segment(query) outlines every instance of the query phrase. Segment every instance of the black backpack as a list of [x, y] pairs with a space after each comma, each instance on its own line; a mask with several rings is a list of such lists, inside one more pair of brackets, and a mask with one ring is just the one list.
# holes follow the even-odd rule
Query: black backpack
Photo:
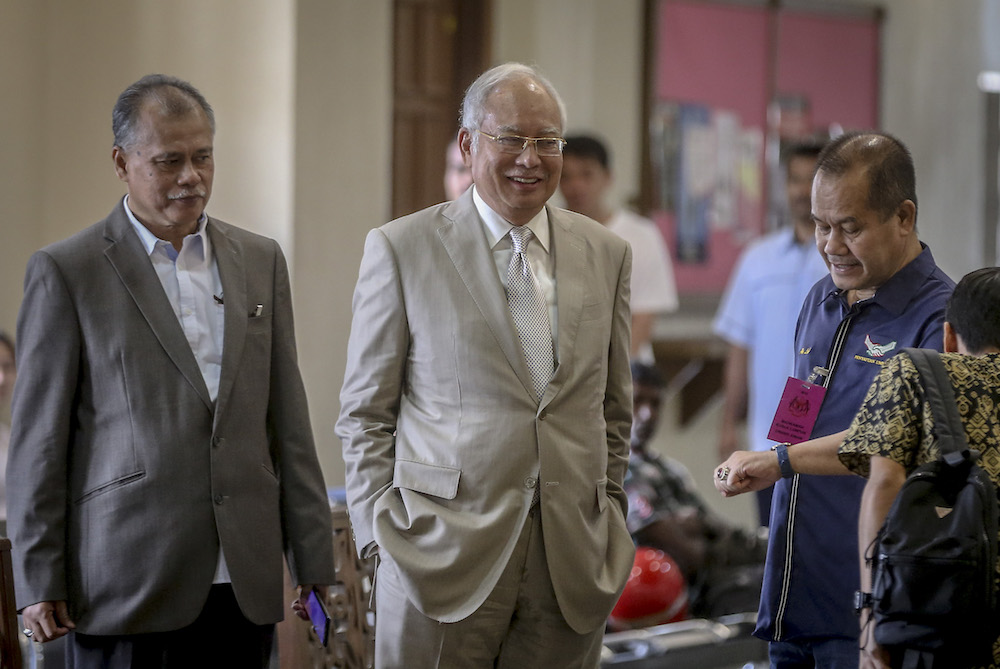
[[992, 663], [992, 648], [998, 633], [996, 579], [998, 531], [998, 504], [994, 483], [976, 463], [980, 452], [969, 448], [949, 376], [936, 351], [906, 348], [918, 371], [934, 416], [934, 436], [941, 449], [941, 459], [917, 467], [904, 482], [872, 547], [872, 591], [875, 639], [908, 669], [957, 668]]

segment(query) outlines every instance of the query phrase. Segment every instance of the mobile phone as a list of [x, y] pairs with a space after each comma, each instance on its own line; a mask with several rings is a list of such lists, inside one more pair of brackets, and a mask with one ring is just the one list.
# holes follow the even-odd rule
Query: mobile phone
[[327, 646], [331, 620], [325, 604], [320, 597], [317, 591], [314, 589], [310, 591], [308, 599], [308, 613], [314, 630], [323, 646]]

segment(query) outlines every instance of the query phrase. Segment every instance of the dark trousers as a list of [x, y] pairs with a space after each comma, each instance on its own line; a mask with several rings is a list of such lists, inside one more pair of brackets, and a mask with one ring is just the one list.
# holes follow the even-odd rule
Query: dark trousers
[[66, 669], [190, 669], [231, 667], [236, 668], [266, 669], [270, 658], [275, 629], [274, 625], [255, 625], [245, 618], [239, 608], [230, 584], [218, 584], [212, 586], [207, 602], [196, 620], [189, 626], [169, 632], [114, 636], [94, 636], [71, 632], [66, 643]]
[[856, 669], [859, 665], [858, 639], [828, 638], [782, 642], [769, 642], [769, 656], [771, 669]]

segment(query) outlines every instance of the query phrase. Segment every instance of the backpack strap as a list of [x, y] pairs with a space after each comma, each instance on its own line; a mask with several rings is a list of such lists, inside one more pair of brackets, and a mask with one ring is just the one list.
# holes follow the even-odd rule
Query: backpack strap
[[959, 414], [951, 380], [938, 352], [930, 349], [912, 348], [903, 349], [910, 357], [918, 371], [925, 394], [930, 405], [935, 425], [934, 429], [941, 451], [941, 457], [948, 465], [955, 466], [966, 460], [978, 458], [978, 451], [970, 452], [963, 423]]

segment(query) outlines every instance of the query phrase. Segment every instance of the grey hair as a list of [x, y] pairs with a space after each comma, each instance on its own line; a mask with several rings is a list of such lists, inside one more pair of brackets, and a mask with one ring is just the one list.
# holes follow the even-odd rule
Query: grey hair
[[147, 100], [154, 100], [165, 114], [172, 117], [181, 116], [190, 112], [196, 105], [206, 114], [213, 136], [215, 131], [215, 120], [212, 108], [202, 94], [188, 82], [172, 76], [160, 74], [151, 74], [143, 77], [128, 87], [120, 94], [112, 113], [112, 126], [115, 146], [128, 150], [137, 140], [138, 121], [142, 107]]
[[[510, 81], [527, 78], [539, 83], [556, 103], [559, 111], [562, 128], [566, 128], [566, 107], [552, 83], [534, 67], [516, 62], [509, 62], [494, 67], [480, 75], [467, 89], [463, 101], [460, 116], [460, 126], [470, 131], [479, 130], [486, 114], [485, 104], [487, 99], [497, 86]], [[478, 140], [478, 134], [473, 132], [473, 144]]]

